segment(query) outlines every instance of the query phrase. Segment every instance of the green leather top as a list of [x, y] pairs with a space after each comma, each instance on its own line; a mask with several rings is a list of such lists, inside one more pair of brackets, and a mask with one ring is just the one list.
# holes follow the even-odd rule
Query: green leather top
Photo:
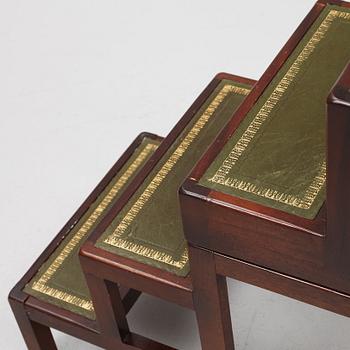
[[249, 87], [230, 81], [222, 81], [163, 156], [145, 180], [97, 242], [97, 246], [116, 254], [120, 255], [163, 269], [180, 276], [186, 276], [189, 271], [187, 247], [183, 232], [178, 197], [178, 189], [197, 161], [232, 115], [245, 96], [249, 93]]
[[325, 147], [326, 127], [326, 102], [329, 92], [350, 58], [350, 9], [330, 5], [325, 8], [294, 51], [240, 125], [236, 131], [207, 170], [199, 182], [204, 186], [309, 219], [314, 218], [325, 200], [326, 165]]
[[133, 154], [118, 173], [111, 181], [86, 212], [72, 228], [70, 232], [49, 258], [41, 267], [30, 283], [25, 287], [24, 291], [29, 294], [39, 299], [92, 319], [96, 318], [95, 317], [90, 295], [79, 263], [78, 254], [81, 246], [93, 230], [120, 196], [126, 187], [153, 153], [158, 146], [160, 142], [145, 137], [140, 146], [136, 148]]

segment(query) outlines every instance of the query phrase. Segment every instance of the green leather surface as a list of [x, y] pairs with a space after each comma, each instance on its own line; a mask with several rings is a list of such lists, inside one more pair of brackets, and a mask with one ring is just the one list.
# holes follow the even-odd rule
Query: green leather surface
[[187, 246], [183, 232], [178, 197], [178, 189], [186, 177], [203, 153], [232, 115], [245, 96], [250, 91], [249, 87], [230, 81], [222, 81], [168, 150], [119, 214], [97, 242], [97, 246], [116, 254], [136, 260], [181, 276], [185, 276], [189, 273]]
[[264, 92], [256, 104], [241, 123], [239, 127], [200, 180], [200, 184], [213, 189], [256, 202], [260, 204], [310, 219], [314, 218], [325, 200], [326, 161], [325, 157], [326, 137], [326, 99], [333, 85], [350, 59], [350, 10], [342, 7], [327, 6]]
[[[93, 230], [120, 196], [123, 191], [153, 153], [158, 146], [159, 142], [146, 137], [132, 155], [115, 177], [111, 181], [82, 217], [74, 226], [70, 232], [39, 270], [33, 279], [25, 288], [25, 292], [42, 300], [86, 317], [94, 319], [95, 317], [90, 295], [81, 269], [78, 257], [79, 249]], [[95, 210], [98, 208], [102, 209], [99, 211]]]

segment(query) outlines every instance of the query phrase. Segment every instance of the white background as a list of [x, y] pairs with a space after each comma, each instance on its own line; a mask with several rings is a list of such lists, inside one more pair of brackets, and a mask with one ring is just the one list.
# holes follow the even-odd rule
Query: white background
[[[184, 0], [110, 1], [66, 0], [54, 1], [0, 0], [0, 211], [1, 215], [0, 292], [0, 349], [25, 349], [24, 344], [6, 300], [8, 292], [139, 132], [147, 130], [165, 136], [217, 72], [223, 71], [258, 79], [313, 4], [314, 0], [280, 1], [275, 0], [225, 1]], [[230, 280], [229, 285], [233, 321], [238, 350], [344, 350], [350, 347], [350, 319], [250, 286]], [[173, 346], [191, 350], [200, 348], [195, 319], [192, 312], [149, 297], [142, 297], [129, 316], [132, 329]], [[96, 349], [87, 344], [59, 333], [54, 333], [61, 349]]]

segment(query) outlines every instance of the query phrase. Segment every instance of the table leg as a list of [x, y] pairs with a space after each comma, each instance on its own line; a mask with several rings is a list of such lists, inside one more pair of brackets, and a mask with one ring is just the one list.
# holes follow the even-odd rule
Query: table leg
[[123, 348], [123, 341], [128, 334], [130, 333], [126, 317], [126, 313], [120, 293], [118, 285], [95, 276], [89, 273], [85, 273], [86, 281], [90, 290], [98, 324], [100, 329], [102, 339], [106, 349], [110, 350], [118, 348]]
[[234, 350], [234, 344], [228, 297], [226, 279], [224, 276], [217, 275], [215, 267], [214, 253], [191, 246], [189, 248], [192, 281], [194, 290], [193, 295], [195, 310], [199, 327], [202, 346], [202, 350]]
[[28, 349], [29, 350], [57, 350], [57, 348], [53, 337], [50, 328], [48, 327], [33, 321], [29, 319], [24, 303], [11, 298], [10, 295], [9, 301], [13, 312]]

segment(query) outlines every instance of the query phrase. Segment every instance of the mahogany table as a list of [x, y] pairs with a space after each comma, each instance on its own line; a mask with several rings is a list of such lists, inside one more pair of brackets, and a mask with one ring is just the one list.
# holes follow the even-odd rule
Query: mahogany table
[[[350, 4], [342, 1], [318, 1], [311, 11], [263, 75], [229, 122], [192, 171], [180, 190], [180, 199], [185, 235], [190, 245], [191, 276], [195, 292], [194, 305], [200, 313], [198, 319], [210, 349], [222, 341], [218, 321], [229, 314], [226, 294], [213, 295], [212, 284], [220, 285], [223, 277], [227, 276], [268, 289], [343, 315], [350, 316], [350, 219], [350, 156], [350, 65], [343, 73], [337, 84], [332, 88], [350, 57]], [[231, 340], [225, 344], [219, 349], [232, 349]], [[317, 169], [310, 168], [317, 159]], [[311, 174], [315, 174], [311, 180], [304, 180]], [[314, 128], [318, 133], [314, 137]]]
[[[66, 224], [10, 293], [9, 301], [27, 346], [29, 350], [55, 350], [56, 346], [50, 328], [54, 328], [60, 331], [99, 346], [106, 347], [108, 341], [102, 337], [98, 326], [96, 322], [94, 309], [79, 266], [78, 255], [79, 248], [99, 219], [105, 215], [109, 208], [131, 180], [141, 169], [163, 139], [153, 134], [142, 133], [134, 141]], [[140, 295], [138, 291], [121, 287], [119, 292], [122, 298], [123, 314], [127, 314]], [[142, 337], [134, 336], [129, 342], [134, 346], [146, 343]]]
[[[116, 286], [121, 285], [152, 295], [190, 309], [194, 309], [199, 319], [205, 307], [194, 307], [192, 282], [189, 268], [187, 244], [183, 235], [178, 198], [178, 188], [203, 152], [219, 132], [233, 112], [249, 92], [254, 82], [248, 79], [227, 74], [218, 74], [189, 109], [166, 138], [143, 169], [97, 227], [80, 251], [80, 259], [91, 293], [96, 312], [97, 320], [104, 338], [108, 339], [111, 345], [106, 349], [132, 349], [125, 344], [133, 337], [124, 314], [121, 299]], [[217, 323], [221, 338], [215, 345], [218, 349], [222, 349], [224, 343], [231, 342], [228, 319], [224, 315]], [[213, 294], [227, 295], [226, 281], [222, 278], [218, 286], [214, 283], [208, 286]], [[203, 323], [199, 322], [199, 330], [203, 348], [213, 349], [211, 341], [207, 342], [209, 334], [205, 334], [208, 330], [201, 327]], [[171, 349], [166, 346], [150, 340], [146, 345], [134, 348], [143, 349]], [[201, 278], [206, 279], [206, 272]]]

